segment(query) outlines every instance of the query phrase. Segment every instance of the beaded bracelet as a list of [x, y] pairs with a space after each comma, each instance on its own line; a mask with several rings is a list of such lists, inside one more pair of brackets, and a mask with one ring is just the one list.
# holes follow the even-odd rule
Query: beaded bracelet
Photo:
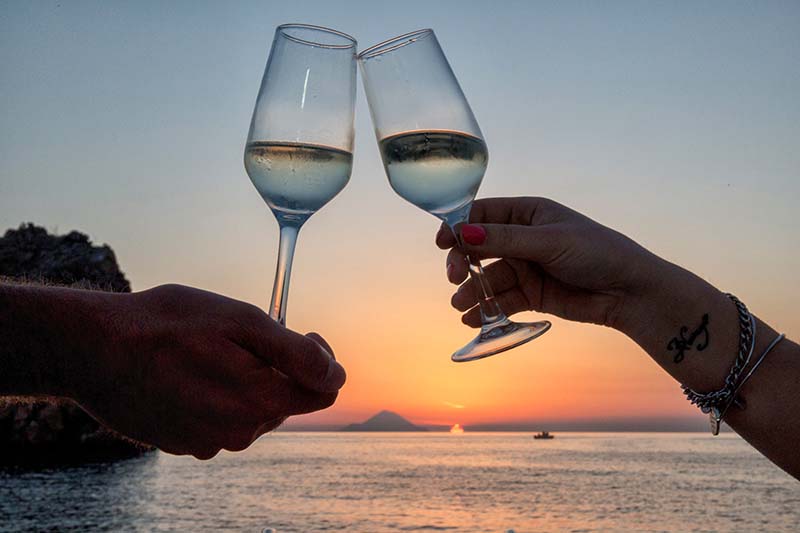
[[735, 400], [735, 392], [740, 384], [740, 378], [743, 371], [747, 366], [751, 358], [755, 346], [756, 334], [756, 325], [755, 320], [746, 307], [737, 297], [727, 292], [726, 296], [732, 300], [737, 309], [739, 320], [739, 343], [737, 356], [721, 389], [706, 393], [699, 393], [682, 384], [683, 392], [691, 403], [700, 407], [703, 412], [709, 414], [712, 433], [716, 435], [719, 431], [719, 425], [722, 415], [723, 409]]

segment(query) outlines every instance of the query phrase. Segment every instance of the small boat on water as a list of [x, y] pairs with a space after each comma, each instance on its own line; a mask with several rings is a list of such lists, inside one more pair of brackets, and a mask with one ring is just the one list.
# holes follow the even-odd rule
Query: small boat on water
[[547, 431], [543, 431], [538, 433], [533, 436], [534, 439], [553, 439], [554, 435], [551, 434]]

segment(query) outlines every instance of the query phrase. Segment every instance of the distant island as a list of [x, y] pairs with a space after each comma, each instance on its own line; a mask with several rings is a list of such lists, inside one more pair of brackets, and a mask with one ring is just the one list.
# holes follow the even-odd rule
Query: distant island
[[[699, 413], [695, 415], [670, 417], [603, 417], [572, 420], [559, 420], [555, 419], [504, 422], [500, 421], [482, 422], [465, 425], [460, 423], [456, 425], [466, 433], [487, 432], [513, 432], [536, 433], [545, 428], [552, 432], [707, 432], [708, 420]], [[340, 432], [458, 432], [454, 425], [428, 424], [420, 425], [414, 424], [395, 412], [384, 410], [362, 423], [355, 423], [342, 427], [341, 423], [319, 424], [288, 423], [277, 429], [282, 432]], [[733, 431], [724, 425], [724, 431]]]
[[417, 426], [396, 413], [387, 410], [383, 410], [362, 423], [355, 423], [342, 428], [342, 431], [361, 432], [424, 432], [429, 430], [425, 427]]

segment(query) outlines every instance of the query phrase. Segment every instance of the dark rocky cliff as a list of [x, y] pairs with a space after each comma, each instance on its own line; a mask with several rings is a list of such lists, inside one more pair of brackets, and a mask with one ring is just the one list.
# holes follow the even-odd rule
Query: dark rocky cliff
[[[0, 466], [76, 464], [74, 463], [115, 460], [139, 455], [154, 448], [126, 438], [103, 426], [70, 400], [49, 398], [0, 397]], [[0, 276], [32, 282], [84, 287], [117, 292], [131, 292], [130, 284], [119, 268], [114, 253], [109, 246], [93, 246], [87, 236], [75, 231], [62, 236], [52, 235], [42, 228], [29, 223], [10, 230], [0, 239]]]
[[114, 253], [108, 245], [93, 246], [88, 237], [80, 232], [74, 231], [62, 236], [50, 235], [46, 229], [32, 224], [23, 224], [17, 230], [9, 229], [0, 240], [0, 276], [33, 281], [41, 281], [62, 285], [90, 285], [99, 289], [116, 292], [130, 292], [132, 287], [119, 268]]

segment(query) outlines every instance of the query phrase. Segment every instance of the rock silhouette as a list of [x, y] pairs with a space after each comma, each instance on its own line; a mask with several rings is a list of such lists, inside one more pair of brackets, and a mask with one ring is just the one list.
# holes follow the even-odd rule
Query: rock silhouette
[[[53, 465], [115, 460], [139, 455], [154, 448], [131, 440], [103, 426], [70, 400], [51, 398], [0, 397], [0, 466]], [[119, 268], [113, 250], [108, 246], [94, 246], [86, 235], [76, 231], [61, 236], [49, 234], [46, 229], [30, 224], [23, 224], [17, 229], [9, 229], [0, 240], [0, 276], [32, 282], [72, 286], [119, 292], [131, 292], [131, 285]]]
[[93, 246], [87, 235], [74, 231], [62, 236], [50, 235], [46, 229], [32, 224], [23, 224], [17, 230], [9, 229], [0, 240], [0, 276], [63, 285], [90, 285], [98, 289], [116, 292], [131, 292], [130, 284], [118, 267], [115, 255], [109, 246]]

